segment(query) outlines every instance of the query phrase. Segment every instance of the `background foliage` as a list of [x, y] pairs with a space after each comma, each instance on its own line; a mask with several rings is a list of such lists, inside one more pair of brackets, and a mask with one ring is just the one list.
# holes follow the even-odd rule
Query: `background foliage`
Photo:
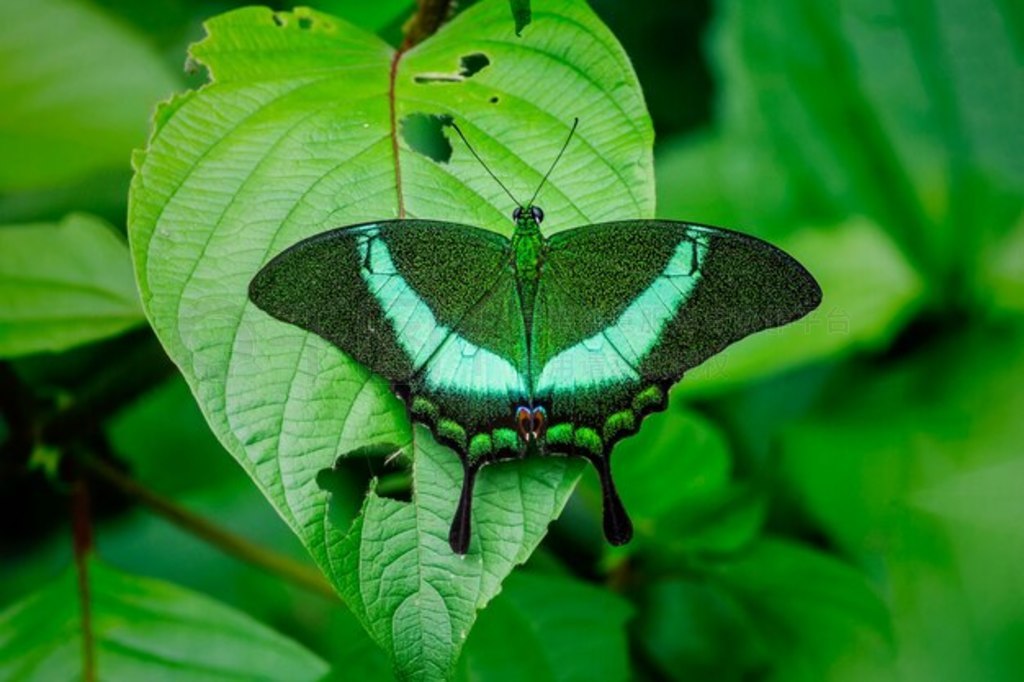
[[[590, 3], [610, 34], [574, 3], [536, 3], [522, 41], [540, 40], [572, 65], [585, 38], [557, 16], [574, 16], [606, 55], [581, 64], [582, 72], [618, 76], [615, 38], [634, 65], [653, 122], [657, 215], [727, 225], [767, 237], [799, 256], [824, 285], [823, 307], [801, 323], [746, 340], [695, 371], [675, 390], [668, 413], [652, 417], [615, 459], [622, 495], [638, 526], [634, 544], [611, 550], [600, 539], [599, 493], [589, 471], [565, 502], [579, 468], [542, 465], [494, 478], [496, 507], [522, 474], [543, 492], [537, 525], [567, 506], [534, 553], [541, 526], [493, 551], [530, 560], [500, 584], [512, 561], [486, 571], [494, 583], [467, 600], [456, 579], [441, 595], [446, 611], [472, 625], [475, 609], [500, 590], [461, 643], [445, 639], [422, 606], [392, 637], [395, 609], [375, 615], [354, 599], [389, 563], [360, 572], [330, 566], [331, 549], [346, 562], [361, 555], [343, 536], [316, 545], [309, 523], [346, 529], [371, 478], [379, 477], [364, 525], [408, 508], [409, 474], [366, 456], [317, 477], [332, 459], [273, 470], [257, 457], [244, 473], [203, 391], [219, 364], [186, 365], [162, 327], [150, 274], [174, 281], [183, 242], [170, 233], [155, 271], [132, 234], [143, 296], [163, 341], [198, 395], [198, 403], [143, 319], [125, 243], [130, 150], [143, 146], [155, 101], [205, 82], [204, 64], [218, 77], [217, 86], [176, 99], [157, 116], [158, 142], [137, 164], [181, 164], [241, 107], [317, 65], [245, 54], [246, 14], [223, 18], [183, 72], [185, 49], [228, 3], [39, 0], [28, 13], [8, 6], [0, 35], [0, 408], [0, 510], [6, 520], [0, 538], [0, 673], [6, 679], [42, 679], [82, 668], [81, 632], [68, 507], [88, 484], [96, 552], [78, 528], [79, 559], [89, 576], [93, 649], [101, 679], [158, 673], [196, 680], [255, 670], [272, 679], [383, 679], [451, 674], [460, 679], [1010, 680], [1024, 667], [1024, 504], [1018, 490], [1024, 477], [1024, 353], [1024, 138], [1022, 132], [1024, 16], [1008, 2], [698, 2]], [[533, 184], [532, 170], [561, 139], [537, 120], [565, 120], [587, 105], [600, 122], [611, 101], [626, 109], [605, 122], [634, 121], [639, 149], [650, 143], [650, 122], [630, 99], [630, 83], [604, 83], [593, 90], [538, 61], [516, 74], [485, 67], [467, 81], [501, 89], [506, 121], [468, 88], [436, 92], [434, 106], [468, 121], [475, 141], [513, 183]], [[453, 152], [451, 182], [432, 174], [437, 165], [405, 147], [411, 211], [501, 227], [503, 201], [482, 173]], [[549, 201], [546, 226], [650, 212], [650, 169], [641, 168], [614, 193], [592, 159], [570, 157]], [[297, 115], [318, 109], [316, 144], [277, 158], [246, 202], [286, 203], [301, 171], [344, 158], [350, 135], [323, 104], [344, 94], [325, 86], [278, 106]], [[413, 3], [322, 1], [313, 20], [349, 34], [363, 52], [330, 57], [357, 69], [361, 59], [388, 62], [382, 41], [399, 44]], [[414, 73], [452, 73], [471, 41], [515, 29], [508, 2], [473, 6], [410, 56]], [[192, 295], [197, 329], [217, 329], [233, 270], [248, 272], [255, 231], [289, 224], [269, 214], [244, 237], [229, 234]], [[125, 484], [119, 470], [172, 502], [229, 531], [207, 540], [147, 512], [159, 503]], [[340, 175], [295, 229], [314, 230], [325, 221], [355, 222]], [[417, 491], [446, 486], [455, 457], [429, 444], [415, 455]], [[201, 225], [230, 169], [212, 169], [188, 209]], [[143, 174], [133, 193], [133, 226], [160, 192], [160, 173]], [[400, 419], [382, 417], [365, 423], [403, 443], [410, 437]], [[263, 155], [279, 115], [245, 141]], [[326, 595], [309, 554], [340, 590], [348, 606]], [[371, 219], [394, 203], [350, 196]], [[219, 340], [185, 335], [181, 343], [214, 354]], [[448, 201], [466, 186], [481, 194], [480, 200]], [[378, 64], [367, 66], [367, 94], [375, 93]], [[388, 133], [387, 116], [370, 110], [367, 120]], [[320, 415], [325, 434], [345, 425]], [[255, 71], [271, 85], [249, 91]], [[443, 531], [426, 527], [413, 546]], [[376, 151], [359, 170], [371, 176]]]

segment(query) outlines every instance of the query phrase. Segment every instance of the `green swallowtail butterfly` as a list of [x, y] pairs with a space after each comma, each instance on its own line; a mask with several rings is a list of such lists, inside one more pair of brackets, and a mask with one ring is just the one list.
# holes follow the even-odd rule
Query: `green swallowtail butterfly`
[[[438, 440], [455, 450], [464, 465], [464, 479], [449, 538], [454, 553], [468, 552], [474, 480], [483, 466], [494, 461], [551, 453], [583, 456], [595, 466], [603, 489], [603, 531], [612, 544], [627, 543], [633, 528], [614, 486], [609, 459], [615, 442], [636, 431], [645, 415], [665, 409], [668, 389], [689, 370], [746, 335], [797, 320], [818, 306], [822, 292], [813, 277], [792, 257], [762, 240], [720, 228], [666, 220], [628, 220], [589, 225], [547, 236], [540, 229], [545, 214], [534, 202], [551, 170], [525, 204], [513, 198], [515, 229], [511, 238], [473, 226], [419, 219], [387, 220], [329, 230], [288, 247], [259, 271], [250, 284], [249, 298], [271, 316], [315, 333], [390, 382], [415, 421], [428, 425]], [[571, 132], [551, 169], [571, 140]]]

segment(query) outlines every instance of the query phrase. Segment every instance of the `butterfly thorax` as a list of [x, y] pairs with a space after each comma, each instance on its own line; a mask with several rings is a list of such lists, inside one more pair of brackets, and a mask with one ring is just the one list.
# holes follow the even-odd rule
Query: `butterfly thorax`
[[543, 263], [544, 238], [541, 234], [539, 224], [532, 216], [523, 215], [516, 222], [516, 228], [511, 240], [514, 253], [514, 262], [516, 273], [516, 278], [526, 326], [529, 331], [532, 324], [532, 316], [538, 283], [540, 279]]

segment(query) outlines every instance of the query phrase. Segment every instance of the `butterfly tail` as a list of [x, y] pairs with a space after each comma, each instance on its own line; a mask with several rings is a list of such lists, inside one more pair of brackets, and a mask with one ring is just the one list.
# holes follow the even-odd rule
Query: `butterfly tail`
[[464, 477], [460, 496], [456, 512], [451, 525], [449, 535], [449, 543], [453, 552], [460, 555], [465, 555], [469, 547], [471, 535], [471, 513], [474, 485], [479, 466], [469, 464], [464, 467]]
[[610, 468], [610, 455], [589, 457], [599, 476], [602, 489], [603, 513], [603, 527], [605, 536], [609, 543], [616, 546], [628, 543], [633, 538], [633, 526], [615, 487]]

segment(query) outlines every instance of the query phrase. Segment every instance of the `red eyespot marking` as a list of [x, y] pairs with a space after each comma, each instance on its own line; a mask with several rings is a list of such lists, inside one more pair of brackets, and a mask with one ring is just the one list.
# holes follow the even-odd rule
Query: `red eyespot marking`
[[536, 407], [532, 412], [532, 433], [534, 438], [539, 439], [544, 437], [546, 426], [546, 412], [543, 407]]
[[529, 408], [520, 406], [516, 409], [516, 422], [519, 434], [524, 441], [528, 441], [532, 434], [533, 419]]

